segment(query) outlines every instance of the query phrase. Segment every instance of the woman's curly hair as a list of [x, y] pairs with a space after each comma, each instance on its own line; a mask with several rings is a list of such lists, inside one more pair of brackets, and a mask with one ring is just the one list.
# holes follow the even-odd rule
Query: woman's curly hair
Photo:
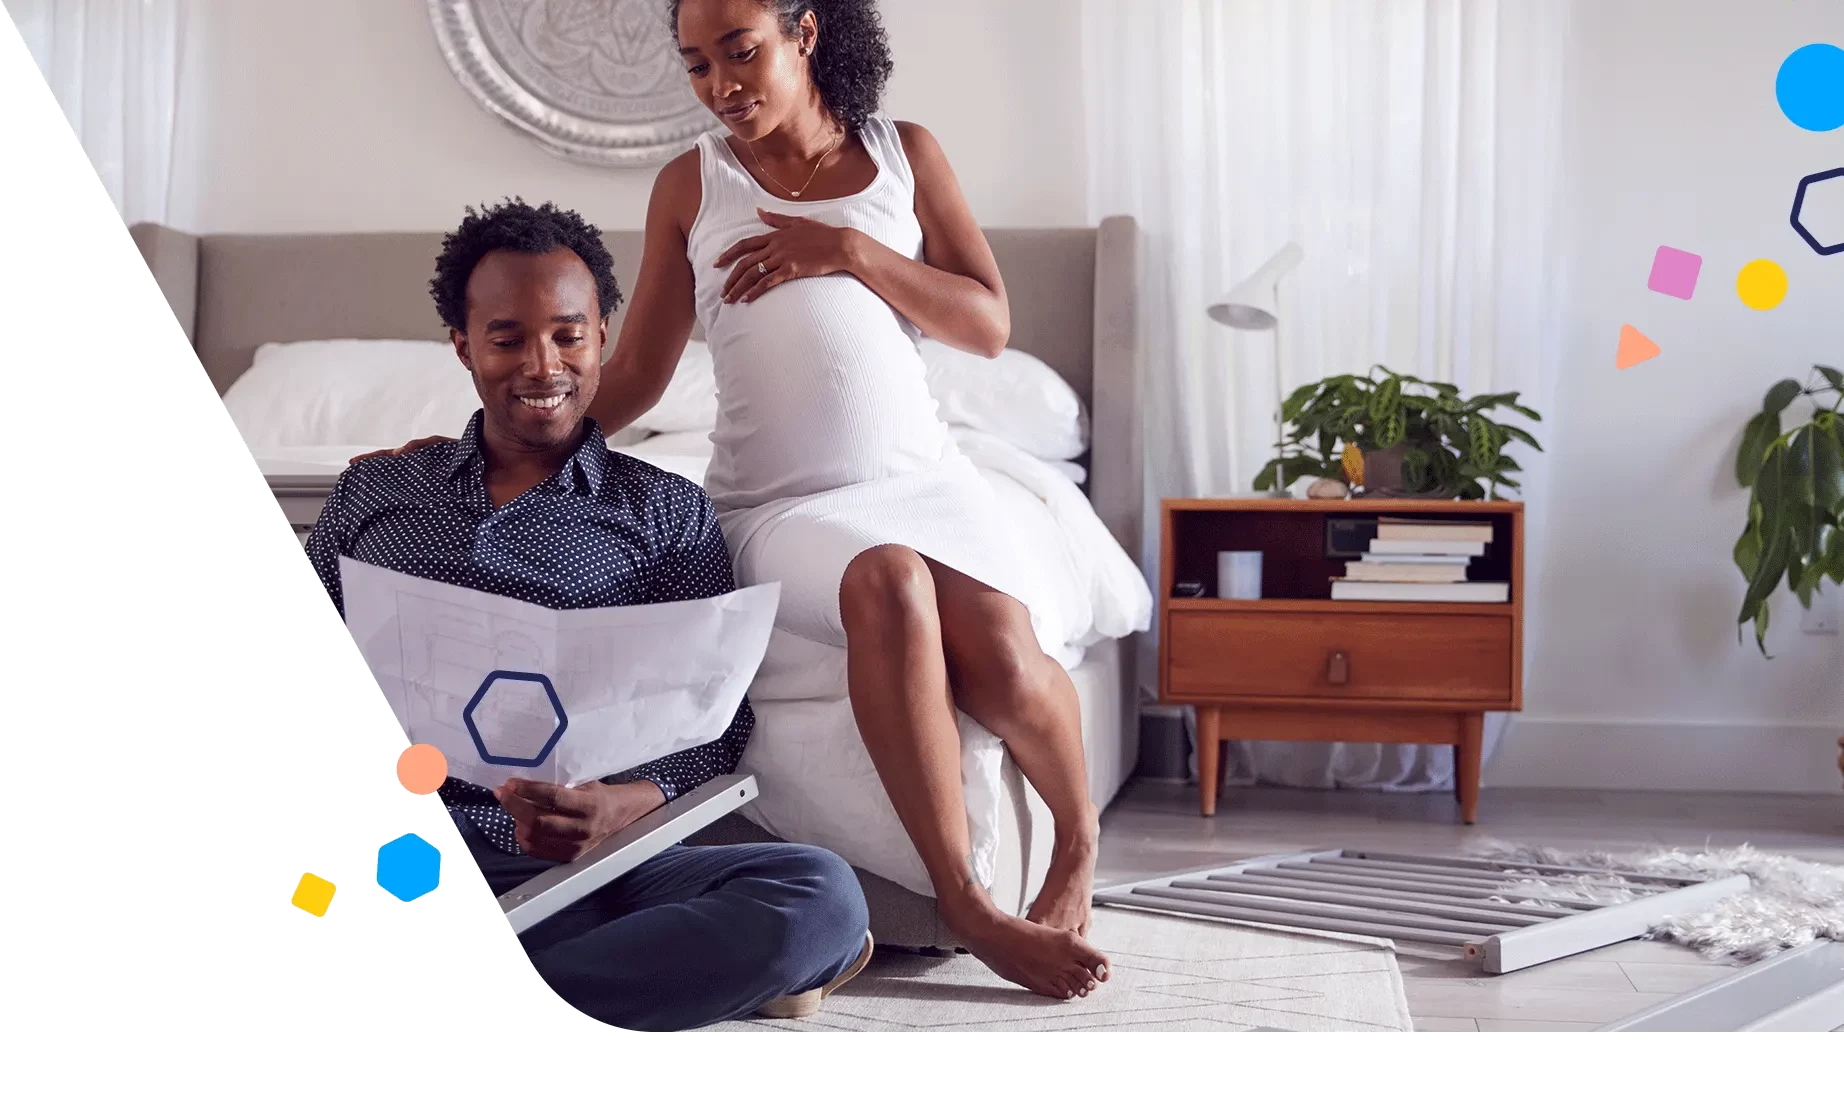
[[[801, 17], [812, 10], [818, 25], [818, 39], [809, 61], [813, 80], [827, 109], [851, 132], [858, 132], [881, 106], [883, 94], [893, 68], [887, 37], [875, 0], [755, 0], [758, 4], [776, 14], [784, 36], [797, 36]], [[682, 0], [669, 0], [669, 12], [675, 43]]]
[[429, 288], [443, 324], [459, 331], [467, 330], [466, 289], [473, 270], [483, 257], [496, 249], [528, 254], [544, 254], [560, 247], [569, 249], [582, 260], [596, 282], [600, 310], [604, 317], [618, 308], [623, 300], [613, 269], [613, 259], [603, 243], [598, 229], [572, 210], [561, 209], [549, 202], [533, 207], [517, 197], [477, 210], [469, 205], [459, 228], [445, 236]]

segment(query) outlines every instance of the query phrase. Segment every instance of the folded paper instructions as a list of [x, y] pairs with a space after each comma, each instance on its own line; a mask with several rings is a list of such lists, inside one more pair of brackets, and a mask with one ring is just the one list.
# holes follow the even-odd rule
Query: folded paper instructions
[[343, 557], [340, 562], [346, 624], [410, 740], [435, 745], [445, 754], [451, 776], [492, 789], [514, 777], [571, 785], [599, 779], [716, 739], [727, 729], [764, 655], [779, 599], [779, 584], [763, 584], [704, 600], [565, 611], [414, 577]]

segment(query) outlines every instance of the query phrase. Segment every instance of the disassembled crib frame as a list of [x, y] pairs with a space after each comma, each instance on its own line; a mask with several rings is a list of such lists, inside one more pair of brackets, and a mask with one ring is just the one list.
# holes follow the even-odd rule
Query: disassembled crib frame
[[[1343, 849], [1271, 856], [1097, 890], [1096, 904], [1176, 912], [1259, 926], [1279, 926], [1359, 934], [1459, 949], [1466, 958], [1479, 961], [1486, 973], [1502, 974], [1638, 937], [1665, 917], [1693, 911], [1750, 888], [1746, 876], [1700, 881], [1616, 871], [1525, 864], [1485, 859]], [[1549, 907], [1510, 902], [1503, 889], [1533, 873], [1560, 876], [1616, 877], [1647, 893], [1627, 901], [1544, 898]]]

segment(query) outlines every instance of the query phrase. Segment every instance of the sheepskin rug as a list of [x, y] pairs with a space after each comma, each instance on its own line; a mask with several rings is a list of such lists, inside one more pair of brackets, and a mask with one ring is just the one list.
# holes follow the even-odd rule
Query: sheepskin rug
[[1591, 899], [1603, 902], [1623, 902], [1647, 894], [1622, 879], [1593, 872], [1601, 868], [1675, 878], [1716, 879], [1742, 874], [1750, 878], [1751, 889], [1698, 912], [1670, 917], [1653, 926], [1644, 937], [1681, 944], [1714, 959], [1745, 964], [1818, 939], [1844, 941], [1844, 867], [1824, 865], [1760, 851], [1748, 846], [1710, 850], [1656, 849], [1619, 853], [1565, 850], [1487, 841], [1468, 847], [1468, 854], [1513, 864], [1522, 863], [1581, 869], [1582, 874], [1548, 875], [1533, 873], [1504, 887], [1503, 896], [1509, 902], [1543, 906], [1553, 899]]

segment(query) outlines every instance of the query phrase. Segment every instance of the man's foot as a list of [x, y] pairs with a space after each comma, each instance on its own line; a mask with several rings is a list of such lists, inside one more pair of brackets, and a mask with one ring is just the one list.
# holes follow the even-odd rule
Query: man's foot
[[874, 938], [867, 929], [862, 949], [857, 959], [841, 973], [823, 986], [800, 993], [779, 997], [762, 1006], [756, 1014], [765, 1018], [786, 1019], [806, 1018], [819, 1012], [825, 998], [860, 974], [871, 960], [874, 950]]
[[951, 908], [948, 901], [939, 902], [945, 922], [970, 952], [1000, 976], [1041, 995], [1064, 1000], [1086, 995], [1109, 978], [1107, 957], [1073, 931], [1047, 926], [1002, 913], [986, 899]]
[[1099, 823], [1091, 808], [1085, 823], [1075, 831], [1056, 831], [1056, 842], [1043, 886], [1028, 910], [1026, 918], [1032, 922], [1086, 936], [1090, 921], [1094, 869], [1099, 837]]

